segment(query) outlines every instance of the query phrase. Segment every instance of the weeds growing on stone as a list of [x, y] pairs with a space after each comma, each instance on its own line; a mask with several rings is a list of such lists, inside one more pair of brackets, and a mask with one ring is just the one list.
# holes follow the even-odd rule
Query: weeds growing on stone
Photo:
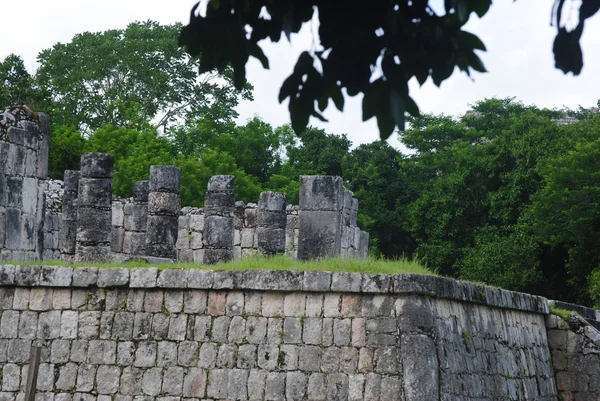
[[80, 267], [123, 267], [127, 268], [156, 267], [161, 270], [168, 268], [193, 268], [219, 270], [311, 270], [371, 273], [383, 273], [392, 274], [407, 273], [436, 275], [436, 272], [429, 269], [418, 261], [413, 261], [406, 259], [398, 259], [394, 260], [369, 258], [365, 259], [352, 259], [330, 258], [304, 262], [281, 255], [279, 256], [254, 256], [238, 260], [210, 265], [201, 265], [193, 263], [178, 263], [153, 265], [141, 260], [117, 263], [73, 263], [57, 260], [26, 262], [17, 261], [3, 263], [19, 265], [46, 265]]

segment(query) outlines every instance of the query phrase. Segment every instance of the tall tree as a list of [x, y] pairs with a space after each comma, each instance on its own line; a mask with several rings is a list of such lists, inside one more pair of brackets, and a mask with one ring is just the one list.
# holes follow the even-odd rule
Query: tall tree
[[[482, 18], [491, 6], [492, 0], [445, 0], [442, 9], [432, 6], [433, 0], [374, 0], [367, 4], [360, 0], [350, 0], [342, 2], [315, 0], [292, 0], [281, 2], [266, 0], [216, 0], [208, 2], [205, 13], [198, 12], [199, 2], [192, 10], [189, 24], [181, 31], [180, 44], [185, 45], [192, 56], [202, 56], [201, 72], [214, 68], [224, 71], [228, 66], [233, 66], [236, 85], [240, 88], [244, 83], [246, 73], [245, 66], [250, 56], [259, 60], [266, 69], [270, 63], [257, 43], [267, 38], [274, 42], [299, 31], [305, 22], [318, 18], [321, 48], [303, 52], [299, 57], [293, 72], [283, 84], [279, 96], [280, 101], [289, 98], [289, 108], [293, 127], [296, 132], [303, 132], [311, 116], [324, 120], [322, 114], [331, 99], [338, 109], [342, 111], [344, 103], [343, 88], [351, 97], [363, 92], [363, 121], [376, 116], [382, 140], [388, 138], [396, 127], [404, 128], [405, 112], [418, 115], [418, 107], [409, 95], [408, 82], [414, 77], [422, 84], [430, 77], [438, 86], [451, 75], [456, 67], [468, 74], [472, 71], [486, 72], [476, 52], [487, 50], [477, 36], [462, 30], [473, 12]], [[553, 48], [557, 68], [578, 75], [582, 66], [582, 52], [579, 44], [585, 21], [600, 9], [599, 0], [580, 0], [579, 22], [575, 29], [567, 31], [562, 17], [564, 8], [573, 6], [571, 1], [556, 0], [552, 13], [557, 32]], [[372, 71], [377, 71], [382, 76], [375, 76]]]
[[245, 82], [238, 86], [241, 92], [233, 90], [231, 74], [226, 68], [221, 76], [209, 71], [199, 78], [196, 72], [200, 65], [199, 61], [191, 58], [176, 44], [181, 25], [161, 25], [153, 21], [130, 23], [126, 29], [111, 30], [93, 33], [87, 32], [75, 35], [71, 42], [64, 44], [59, 43], [41, 52], [38, 57], [40, 65], [37, 75], [39, 86], [48, 91], [53, 104], [54, 123], [72, 125], [90, 132], [104, 124], [111, 124], [115, 127], [131, 127], [130, 112], [133, 107], [139, 107], [138, 114], [144, 121], [152, 121], [155, 126], [165, 128], [179, 118], [191, 116], [206, 115], [216, 120], [228, 120], [236, 115], [234, 108], [241, 96], [250, 97], [250, 86]]
[[42, 98], [39, 89], [35, 86], [34, 77], [29, 74], [21, 57], [14, 54], [9, 54], [0, 64], [0, 107], [4, 107], [16, 105], [27, 105], [32, 108], [37, 109], [40, 105]]

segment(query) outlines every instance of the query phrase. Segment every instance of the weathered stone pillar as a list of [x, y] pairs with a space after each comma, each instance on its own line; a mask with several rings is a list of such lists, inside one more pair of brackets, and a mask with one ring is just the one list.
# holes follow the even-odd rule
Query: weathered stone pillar
[[73, 261], [76, 250], [77, 216], [77, 205], [78, 189], [80, 176], [80, 172], [75, 170], [66, 170], [64, 173], [64, 190], [62, 202], [62, 209], [59, 233], [59, 247], [61, 255], [60, 260]]
[[134, 188], [133, 203], [129, 203], [124, 206], [124, 223], [125, 235], [123, 245], [123, 252], [127, 254], [144, 255], [147, 253], [147, 232], [148, 210], [149, 188], [149, 181], [138, 181], [134, 182]]
[[147, 235], [146, 243], [147, 247], [146, 252], [150, 256], [174, 259], [176, 258], [176, 245], [178, 230], [178, 218], [181, 207], [181, 201], [179, 193], [180, 187], [180, 169], [174, 166], [150, 166], [150, 172], [149, 191], [148, 200]]
[[110, 253], [112, 213], [112, 193], [113, 159], [112, 155], [104, 153], [87, 153], [81, 156], [81, 166], [80, 170], [81, 176], [79, 180], [77, 204], [77, 227], [75, 260], [79, 262], [108, 261]]
[[270, 255], [285, 253], [286, 228], [287, 218], [286, 212], [287, 198], [287, 194], [279, 192], [261, 192], [258, 205], [257, 218], [258, 222], [257, 235], [258, 249], [259, 253]]
[[204, 214], [204, 226], [203, 239], [204, 243], [203, 256], [203, 264], [213, 264], [223, 261], [231, 260], [233, 256], [234, 232], [234, 216], [235, 206], [234, 183], [234, 176], [224, 175], [212, 176], [208, 184], [208, 189], [205, 195]]
[[344, 190], [341, 178], [332, 176], [300, 176], [299, 201], [299, 228], [298, 259], [304, 260], [336, 256], [340, 255], [341, 241], [341, 214], [343, 203]]

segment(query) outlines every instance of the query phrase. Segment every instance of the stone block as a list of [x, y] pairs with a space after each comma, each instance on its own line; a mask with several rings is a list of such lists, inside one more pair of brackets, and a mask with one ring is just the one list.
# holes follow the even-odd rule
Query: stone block
[[188, 288], [203, 289], [208, 289], [212, 288], [214, 276], [214, 272], [212, 270], [190, 269], [189, 271], [188, 269], [187, 286]]
[[113, 205], [112, 198], [112, 178], [81, 178], [79, 181], [79, 186], [77, 202], [79, 206], [92, 207], [106, 209], [112, 209]]
[[219, 216], [206, 216], [205, 219], [204, 233], [203, 231], [204, 242], [207, 246], [217, 248], [231, 248], [233, 245], [233, 233], [234, 235], [233, 219], [229, 217]]
[[147, 241], [147, 232], [138, 232], [126, 231], [124, 235], [123, 242], [123, 253], [131, 255], [146, 255], [146, 251], [148, 246]]
[[150, 368], [145, 371], [143, 375], [142, 381], [142, 385], [141, 385], [143, 393], [150, 396], [158, 396], [161, 392], [163, 380], [163, 368]]
[[113, 178], [113, 167], [114, 161], [112, 155], [105, 153], [86, 153], [81, 156], [81, 168], [80, 166], [81, 177], [92, 178]]
[[186, 397], [192, 397], [203, 398], [205, 395], [207, 383], [207, 377], [205, 369], [191, 368], [188, 372], [184, 379], [183, 386], [183, 395]]
[[326, 389], [326, 381], [327, 375], [320, 373], [314, 373], [310, 375], [308, 382], [307, 394], [309, 400], [320, 401], [325, 401], [327, 396]]
[[244, 213], [244, 217], [245, 225], [246, 228], [253, 228], [257, 226], [257, 209], [253, 208], [247, 208]]
[[86, 208], [79, 207], [78, 210], [77, 237], [77, 242], [87, 244], [93, 244], [104, 243], [109, 244], [111, 239], [111, 214], [110, 210], [102, 210], [94, 208], [84, 207]]
[[299, 220], [300, 226], [298, 248], [298, 258], [303, 260], [335, 256], [339, 254], [341, 246], [340, 217], [340, 213], [333, 211], [312, 211], [300, 210], [299, 215]]
[[142, 202], [140, 203], [148, 202], [148, 196], [150, 191], [149, 186], [149, 180], [143, 180], [141, 181], [135, 181], [133, 185], [133, 201], [136, 202]]
[[156, 362], [157, 350], [157, 346], [156, 342], [151, 342], [143, 341], [138, 343], [138, 346], [135, 355], [135, 359], [134, 366], [139, 367], [150, 367], [154, 366]]
[[233, 369], [229, 371], [228, 384], [228, 389], [227, 393], [229, 399], [236, 400], [247, 400], [247, 391], [248, 379], [249, 371], [241, 369]]
[[208, 375], [207, 396], [208, 397], [216, 399], [223, 399], [227, 398], [228, 390], [229, 370], [225, 369], [214, 369], [209, 371]]
[[242, 228], [241, 233], [240, 244], [242, 248], [250, 248], [254, 247], [255, 237], [255, 228]]
[[129, 269], [125, 268], [106, 268], [104, 269], [99, 269], [98, 273], [97, 286], [101, 288], [117, 287], [121, 287], [126, 286], [129, 282]]
[[125, 239], [125, 230], [120, 227], [111, 226], [111, 252], [118, 253], [122, 253], [123, 251]]
[[301, 210], [341, 211], [343, 204], [343, 199], [344, 191], [341, 177], [327, 176], [300, 176], [300, 200], [299, 204]]
[[158, 269], [154, 267], [150, 267], [148, 268], [136, 268], [130, 269], [130, 282], [129, 284], [130, 288], [153, 288], [157, 286], [157, 281]]
[[175, 245], [177, 238], [178, 229], [177, 224], [178, 219], [174, 216], [158, 215], [148, 215], [147, 226], [148, 240], [150, 244], [169, 244], [175, 251]]
[[231, 175], [215, 175], [217, 176], [212, 176], [209, 180], [207, 187], [208, 191], [234, 191], [234, 183], [235, 177]]
[[132, 204], [126, 204], [124, 207], [124, 228], [128, 231], [132, 231], [143, 232], [147, 230], [148, 208], [146, 204], [140, 204], [134, 203]]
[[[123, 369], [120, 382], [119, 393], [131, 396], [136, 395], [141, 393], [141, 384], [143, 377], [143, 370], [128, 366]], [[116, 396], [115, 401], [120, 397]]]
[[253, 400], [263, 400], [264, 398], [265, 385], [267, 373], [263, 371], [254, 369], [250, 370], [248, 380], [248, 399]]
[[121, 227], [123, 227], [124, 221], [124, 203], [120, 201], [113, 201], [112, 204], [112, 226]]
[[75, 287], [88, 287], [96, 285], [98, 278], [98, 268], [94, 267], [82, 267], [76, 268], [73, 271], [72, 285]]
[[204, 204], [204, 210], [206, 215], [222, 215], [233, 218], [235, 210], [235, 200], [233, 191], [216, 192], [212, 191], [208, 191], [205, 193]]
[[427, 400], [435, 400], [439, 399], [439, 379], [438, 374], [439, 370], [436, 349], [432, 339], [424, 335], [417, 334], [415, 335], [402, 335], [401, 344], [402, 353], [401, 357], [403, 369], [404, 395], [406, 401]]
[[59, 248], [62, 254], [74, 254], [76, 250], [76, 239], [77, 225], [76, 221], [69, 221], [61, 220], [60, 224], [59, 237]]
[[332, 279], [332, 273], [323, 271], [305, 271], [303, 275], [303, 290], [306, 291], [325, 292], [330, 290], [331, 283]]
[[162, 367], [167, 367], [175, 365], [177, 362], [177, 343], [169, 341], [159, 341], [157, 347], [157, 358], [156, 365]]
[[257, 245], [259, 252], [270, 255], [274, 254], [283, 253], [285, 250], [285, 229], [279, 228], [275, 229], [264, 227], [257, 227]]
[[285, 384], [286, 372], [269, 372], [266, 379], [265, 386], [265, 400], [274, 401], [285, 401]]
[[[12, 286], [15, 281], [15, 266], [6, 264], [2, 265], [0, 263], [0, 286]], [[12, 302], [9, 302], [9, 304], [5, 306], [0, 306], [3, 309], [8, 309], [12, 306]], [[2, 305], [6, 299], [4, 297], [0, 297]], [[3, 296], [9, 293], [2, 292]]]
[[161, 215], [178, 216], [181, 208], [181, 199], [179, 194], [166, 192], [150, 192], [148, 199], [148, 213], [156, 215]]
[[196, 214], [194, 215], [190, 215], [189, 218], [189, 226], [190, 230], [194, 231], [198, 231], [202, 232], [204, 229], [204, 215], [202, 214]]
[[6, 176], [7, 196], [7, 201], [6, 206], [21, 209], [23, 206], [23, 177], [19, 176]]
[[299, 369], [305, 372], [319, 372], [321, 368], [321, 359], [322, 349], [318, 346], [302, 346], [299, 355]]
[[15, 144], [7, 143], [8, 147], [7, 152], [7, 156], [6, 158], [7, 162], [4, 167], [5, 167], [5, 174], [10, 175], [24, 176], [24, 164], [26, 160], [25, 156], [26, 152], [24, 147]]
[[180, 186], [180, 177], [181, 173], [180, 169], [174, 166], [160, 165], [154, 165], [150, 167], [149, 192], [165, 192], [179, 194]]
[[307, 391], [308, 379], [308, 375], [299, 371], [294, 372], [287, 372], [286, 377], [286, 400], [295, 401], [300, 401], [306, 399], [305, 396]]
[[[25, 177], [22, 182], [22, 212], [28, 214], [35, 215], [37, 210], [38, 194], [39, 191], [37, 179], [33, 178]], [[9, 192], [9, 198], [11, 195]]]
[[113, 394], [117, 392], [119, 383], [120, 376], [121, 372], [118, 366], [102, 365], [98, 367], [96, 379], [96, 388], [99, 394]]
[[165, 269], [160, 272], [157, 282], [157, 287], [168, 288], [187, 288], [188, 269], [177, 268], [179, 269]]
[[20, 209], [12, 208], [7, 208], [6, 211], [6, 219], [5, 223], [6, 227], [5, 240], [5, 248], [12, 250], [20, 249], [21, 245], [22, 229], [21, 231], [22, 223], [22, 218]]
[[287, 194], [280, 192], [274, 192], [266, 191], [260, 193], [258, 207], [260, 211], [260, 209], [268, 211], [285, 211], [287, 203]]
[[215, 264], [221, 262], [225, 262], [233, 259], [233, 249], [204, 249], [203, 252], [203, 264]]

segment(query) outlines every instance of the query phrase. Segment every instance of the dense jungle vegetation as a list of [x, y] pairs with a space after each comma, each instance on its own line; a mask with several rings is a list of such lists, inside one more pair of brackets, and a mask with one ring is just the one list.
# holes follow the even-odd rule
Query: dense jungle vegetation
[[424, 114], [408, 118], [407, 129], [397, 135], [412, 152], [404, 154], [382, 141], [353, 147], [348, 138], [310, 127], [298, 134], [288, 125], [274, 128], [257, 117], [241, 125], [235, 124], [237, 102], [253, 97], [249, 82], [241, 92], [234, 89], [231, 74], [197, 76], [198, 61], [192, 60], [176, 45], [180, 26], [161, 26], [155, 22], [133, 23], [126, 29], [76, 35], [70, 43], [56, 45], [38, 54], [39, 67], [35, 74], [28, 73], [20, 56], [12, 55], [0, 63], [0, 105], [25, 104], [51, 115], [50, 176], [61, 180], [64, 169], [78, 169], [80, 155], [87, 151], [109, 152], [115, 156], [114, 192], [121, 197], [131, 196], [133, 180], [146, 179], [151, 164], [173, 164], [181, 167], [183, 205], [201, 206], [208, 178], [216, 174], [236, 175], [236, 199], [255, 203], [261, 190], [287, 191], [291, 203], [298, 202], [298, 174], [341, 175], [360, 202], [359, 226], [371, 233], [370, 254], [388, 258], [403, 256], [417, 258], [441, 274], [578, 303], [600, 307], [600, 116], [596, 109], [549, 110], [523, 104], [514, 99], [488, 99], [477, 102], [463, 117]]

